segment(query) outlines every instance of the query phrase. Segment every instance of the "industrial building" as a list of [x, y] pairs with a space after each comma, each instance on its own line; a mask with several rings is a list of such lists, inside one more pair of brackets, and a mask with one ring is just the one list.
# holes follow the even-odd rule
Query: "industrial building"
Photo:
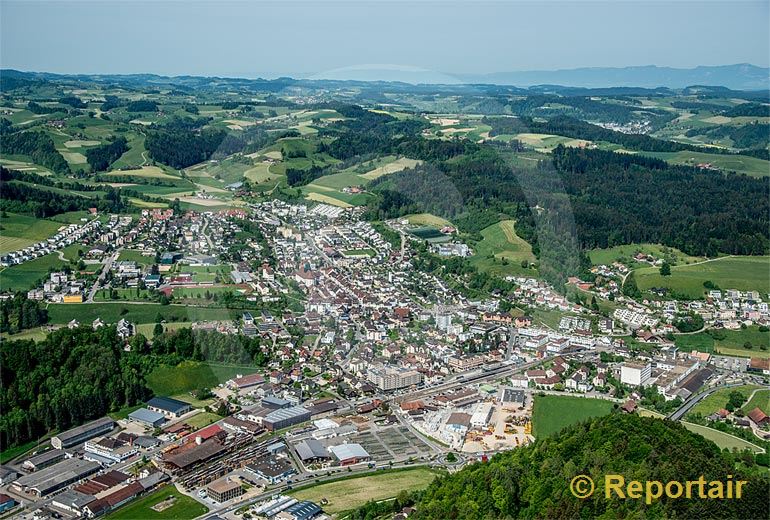
[[245, 469], [271, 484], [275, 484], [282, 481], [295, 472], [294, 468], [289, 460], [285, 458], [277, 458], [268, 456], [264, 456], [247, 465]]
[[62, 461], [47, 468], [19, 478], [13, 483], [14, 487], [22, 491], [43, 497], [62, 489], [99, 471], [102, 467], [99, 463], [72, 458]]
[[55, 436], [51, 440], [51, 445], [57, 449], [62, 449], [71, 447], [86, 441], [97, 436], [107, 433], [113, 429], [115, 425], [114, 421], [108, 417], [103, 418], [84, 424]]
[[331, 456], [329, 452], [320, 441], [313, 439], [306, 439], [298, 443], [295, 447], [298, 456], [303, 463], [309, 463], [329, 460]]
[[147, 402], [147, 408], [152, 411], [163, 414], [165, 416], [171, 418], [178, 418], [191, 410], [192, 406], [188, 403], [175, 399], [167, 397], [154, 397]]
[[349, 443], [330, 447], [329, 449], [336, 458], [341, 466], [350, 465], [369, 460], [371, 457], [361, 445], [356, 443]]
[[140, 423], [152, 428], [156, 428], [162, 425], [166, 420], [166, 416], [162, 413], [150, 410], [146, 408], [139, 408], [128, 415], [129, 420]]
[[228, 477], [224, 477], [209, 484], [206, 489], [207, 489], [207, 495], [217, 502], [222, 503], [237, 497], [243, 494], [244, 490], [240, 482], [233, 480]]
[[307, 409], [301, 406], [294, 406], [286, 408], [279, 408], [267, 414], [262, 420], [262, 425], [268, 430], [273, 431], [305, 422], [311, 420], [311, 412]]
[[290, 506], [279, 513], [276, 518], [295, 520], [310, 520], [322, 513], [322, 509], [315, 503], [308, 501], [300, 501]]
[[38, 471], [63, 460], [66, 455], [66, 451], [59, 449], [52, 449], [39, 454], [28, 459], [22, 464], [22, 469], [29, 471]]
[[493, 404], [489, 402], [483, 402], [478, 404], [477, 404], [471, 417], [470, 424], [472, 427], [481, 429], [486, 427], [489, 423], [494, 409]]

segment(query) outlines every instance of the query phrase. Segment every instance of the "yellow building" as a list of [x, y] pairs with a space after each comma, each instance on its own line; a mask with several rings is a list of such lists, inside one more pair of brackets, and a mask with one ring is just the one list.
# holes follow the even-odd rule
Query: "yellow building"
[[69, 295], [65, 295], [63, 298], [63, 303], [82, 303], [83, 301], [83, 296], [80, 294], [73, 294]]

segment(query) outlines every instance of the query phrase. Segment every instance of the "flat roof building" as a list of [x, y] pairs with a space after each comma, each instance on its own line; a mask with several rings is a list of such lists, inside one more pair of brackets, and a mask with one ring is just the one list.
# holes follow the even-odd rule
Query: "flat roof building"
[[368, 460], [371, 458], [369, 454], [360, 444], [354, 443], [349, 443], [330, 447], [329, 449], [339, 462], [340, 465], [349, 465]]
[[13, 484], [17, 489], [43, 497], [60, 490], [99, 471], [102, 466], [98, 463], [74, 458], [65, 460], [47, 468], [19, 478]]
[[311, 412], [307, 409], [301, 406], [294, 406], [287, 408], [283, 408], [277, 409], [267, 414], [262, 421], [263, 426], [268, 430], [273, 431], [305, 422], [310, 420], [311, 416]]
[[239, 482], [233, 480], [228, 477], [224, 477], [209, 484], [206, 489], [207, 489], [207, 495], [217, 502], [222, 503], [237, 497], [243, 494], [244, 490]]
[[147, 402], [147, 408], [152, 411], [160, 413], [166, 416], [176, 418], [181, 416], [190, 411], [193, 407], [190, 404], [179, 400], [167, 397], [154, 397]]
[[146, 408], [139, 408], [128, 415], [129, 420], [140, 423], [152, 428], [160, 427], [166, 420], [166, 416], [162, 413], [150, 410]]
[[116, 423], [108, 417], [104, 417], [82, 425], [54, 436], [51, 440], [51, 444], [54, 448], [59, 449], [68, 448], [86, 441], [97, 436], [102, 435], [112, 430]]

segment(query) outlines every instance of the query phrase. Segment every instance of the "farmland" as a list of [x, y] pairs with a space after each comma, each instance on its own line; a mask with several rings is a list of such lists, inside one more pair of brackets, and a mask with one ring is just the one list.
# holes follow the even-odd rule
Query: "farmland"
[[724, 289], [755, 290], [764, 293], [770, 292], [770, 257], [766, 256], [749, 257], [745, 256], [729, 256], [697, 264], [672, 266], [670, 277], [660, 275], [658, 268], [651, 267], [635, 270], [636, 281], [640, 289], [645, 290], [655, 287], [665, 287], [691, 298], [699, 298], [705, 293], [703, 282], [710, 281]]
[[682, 349], [744, 357], [758, 357], [765, 358], [770, 357], [770, 332], [762, 332], [756, 325], [744, 329], [730, 330], [718, 330], [707, 332], [701, 332], [696, 334], [680, 335], [676, 336], [676, 345]]
[[644, 152], [644, 155], [650, 155], [667, 161], [676, 164], [681, 164], [693, 166], [699, 164], [710, 163], [715, 167], [725, 171], [731, 171], [744, 174], [755, 177], [765, 177], [770, 175], [770, 162], [758, 158], [741, 155], [732, 155], [714, 154], [703, 152], [682, 151], [678, 152], [660, 152], [656, 153], [648, 152]]
[[756, 453], [760, 453], [764, 450], [756, 445], [738, 437], [710, 428], [700, 425], [687, 422], [682, 422], [683, 426], [694, 433], [696, 433], [713, 442], [721, 448], [731, 450], [735, 449], [743, 451], [747, 449]]
[[481, 270], [492, 274], [505, 275], [524, 273], [533, 274], [533, 269], [523, 268], [521, 264], [523, 260], [530, 263], [537, 261], [530, 245], [516, 234], [514, 220], [505, 220], [481, 230], [483, 239], [474, 246], [475, 253], [470, 262]]
[[748, 397], [753, 391], [762, 388], [756, 385], [744, 385], [736, 387], [721, 388], [699, 402], [688, 412], [687, 416], [692, 416], [699, 414], [704, 417], [716, 412], [725, 407], [728, 401], [729, 395], [733, 392], [739, 392]]
[[9, 213], [4, 217], [0, 217], [0, 255], [13, 251], [22, 249], [39, 241], [44, 240], [54, 235], [63, 224], [59, 222], [17, 214]]
[[147, 377], [147, 383], [149, 387], [157, 395], [167, 396], [180, 394], [196, 390], [205, 387], [212, 388], [240, 374], [245, 375], [258, 372], [256, 367], [229, 365], [210, 363], [201, 363], [188, 361], [175, 366], [162, 365], [154, 369]]
[[408, 469], [391, 471], [384, 471], [371, 475], [343, 479], [317, 485], [291, 492], [290, 494], [299, 500], [309, 500], [317, 503], [324, 499], [328, 500], [328, 504], [324, 506], [324, 510], [333, 514], [350, 510], [360, 506], [371, 500], [379, 501], [394, 497], [401, 491], [415, 491], [426, 487], [441, 473], [425, 468]]
[[609, 265], [614, 262], [619, 261], [627, 265], [632, 265], [636, 262], [632, 259], [637, 253], [641, 253], [664, 259], [671, 265], [685, 264], [692, 263], [703, 260], [702, 258], [690, 256], [677, 249], [658, 244], [652, 244], [645, 243], [641, 244], [630, 244], [601, 249], [596, 249], [589, 251], [589, 256], [593, 265]]
[[64, 324], [73, 319], [90, 323], [99, 316], [107, 323], [115, 323], [124, 318], [136, 323], [154, 323], [157, 316], [161, 315], [164, 320], [170, 321], [191, 322], [199, 320], [217, 320], [230, 319], [240, 314], [241, 310], [210, 307], [199, 307], [184, 305], [165, 305], [149, 303], [145, 304], [141, 303], [104, 302], [96, 304], [49, 304], [48, 309], [50, 322], [54, 324]]
[[65, 265], [54, 252], [50, 254], [21, 264], [14, 265], [6, 268], [0, 271], [0, 287], [3, 290], [18, 291], [25, 291], [32, 288], [52, 270], [59, 269]]
[[605, 400], [565, 396], [547, 395], [536, 395], [534, 400], [533, 417], [533, 435], [537, 438], [547, 437], [572, 424], [591, 418], [607, 414], [613, 410], [613, 403]]

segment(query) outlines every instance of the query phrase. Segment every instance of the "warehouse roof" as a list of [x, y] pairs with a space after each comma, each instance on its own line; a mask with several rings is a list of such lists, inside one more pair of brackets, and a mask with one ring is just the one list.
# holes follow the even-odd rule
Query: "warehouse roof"
[[268, 413], [263, 420], [270, 422], [276, 422], [293, 418], [307, 414], [308, 415], [310, 414], [309, 410], [301, 406], [295, 406], [287, 408], [281, 408]]
[[165, 420], [165, 416], [161, 413], [150, 410], [146, 408], [140, 408], [128, 414], [129, 419], [137, 421], [146, 423], [153, 424], [160, 420]]
[[355, 458], [356, 459], [360, 459], [369, 458], [370, 456], [360, 444], [354, 443], [349, 443], [330, 447], [329, 450], [334, 454], [337, 459], [341, 461]]
[[179, 400], [167, 397], [155, 397], [150, 399], [147, 404], [152, 407], [167, 411], [171, 413], [177, 413], [186, 408], [190, 408], [191, 404]]
[[59, 440], [65, 443], [70, 439], [76, 438], [93, 430], [104, 428], [108, 426], [114, 426], [114, 421], [108, 417], [104, 417], [61, 433], [56, 436]]
[[296, 451], [301, 460], [305, 461], [305, 460], [321, 458], [331, 458], [326, 448], [318, 441], [314, 439], [308, 439], [302, 441], [296, 445]]

